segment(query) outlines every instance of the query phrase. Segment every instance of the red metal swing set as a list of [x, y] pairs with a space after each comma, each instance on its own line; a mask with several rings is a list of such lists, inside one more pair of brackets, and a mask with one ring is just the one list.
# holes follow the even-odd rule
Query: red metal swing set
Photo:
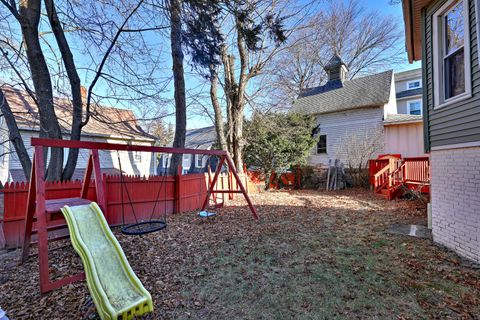
[[[99, 150], [151, 152], [181, 154], [196, 154], [214, 156], [219, 156], [219, 161], [215, 173], [207, 189], [207, 194], [201, 210], [205, 210], [209, 204], [210, 198], [214, 193], [243, 193], [254, 218], [258, 219], [257, 213], [235, 169], [233, 162], [227, 153], [222, 150], [208, 150], [132, 145], [77, 141], [31, 138], [31, 144], [34, 148], [34, 153], [30, 179], [23, 245], [21, 261], [28, 259], [31, 242], [33, 234], [37, 234], [38, 242], [38, 251], [40, 282], [40, 291], [44, 293], [85, 278], [85, 274], [81, 273], [53, 281], [50, 279], [49, 270], [48, 250], [49, 232], [66, 228], [66, 223], [61, 213], [60, 209], [66, 205], [70, 206], [83, 205], [91, 202], [87, 197], [92, 174], [94, 175], [95, 190], [98, 204], [104, 213], [106, 210], [106, 201], [100, 166]], [[44, 147], [89, 149], [90, 152], [79, 197], [47, 200], [45, 196], [45, 170]], [[236, 180], [239, 189], [233, 190], [228, 189], [220, 190], [214, 190], [222, 167], [225, 163]], [[32, 228], [36, 222], [36, 228]]]

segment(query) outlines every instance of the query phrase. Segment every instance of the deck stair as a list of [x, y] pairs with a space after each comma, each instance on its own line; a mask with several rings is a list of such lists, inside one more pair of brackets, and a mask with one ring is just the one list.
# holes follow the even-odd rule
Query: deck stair
[[398, 155], [385, 155], [374, 160], [370, 160], [370, 179], [374, 192], [390, 200], [402, 196], [407, 189], [417, 190], [423, 193], [429, 193], [430, 179], [430, 165], [428, 157], [416, 157], [402, 158]]

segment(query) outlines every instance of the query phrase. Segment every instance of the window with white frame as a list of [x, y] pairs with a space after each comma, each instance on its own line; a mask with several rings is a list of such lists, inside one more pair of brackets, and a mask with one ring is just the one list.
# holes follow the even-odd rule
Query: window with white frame
[[182, 167], [184, 168], [188, 168], [190, 167], [190, 163], [191, 155], [187, 154], [184, 154], [183, 156]]
[[170, 163], [170, 156], [166, 154], [165, 153], [162, 157], [162, 164], [163, 168], [168, 168]]
[[422, 86], [422, 84], [421, 79], [415, 79], [417, 80], [408, 81], [407, 84], [407, 90], [411, 90], [421, 88]]
[[422, 113], [422, 100], [420, 99], [416, 100], [413, 100], [407, 101], [407, 108], [408, 114], [413, 115], [421, 115]]
[[203, 155], [195, 155], [195, 163], [197, 168], [202, 168], [203, 166]]
[[441, 106], [469, 96], [471, 92], [470, 46], [469, 29], [468, 3], [463, 0], [450, 0], [434, 14], [434, 70], [435, 106]]
[[142, 160], [142, 156], [140, 151], [135, 151], [134, 154], [134, 160], [137, 162], [141, 162]]
[[69, 154], [70, 149], [68, 148], [63, 148], [63, 166], [65, 166], [67, 162]]

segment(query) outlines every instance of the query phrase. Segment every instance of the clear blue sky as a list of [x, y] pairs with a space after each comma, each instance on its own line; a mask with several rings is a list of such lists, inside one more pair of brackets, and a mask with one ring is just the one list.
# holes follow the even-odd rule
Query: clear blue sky
[[[362, 0], [361, 4], [365, 6], [367, 10], [373, 10], [377, 11], [381, 15], [391, 15], [399, 25], [402, 31], [402, 34], [404, 34], [404, 29], [402, 8], [401, 4], [394, 5], [390, 5], [388, 0]], [[399, 72], [414, 69], [421, 67], [420, 61], [412, 64], [408, 62], [406, 51], [402, 51], [404, 63], [392, 67], [395, 72]], [[189, 117], [187, 125], [188, 128], [197, 128], [212, 125], [208, 118], [195, 116], [196, 117]], [[187, 79], [187, 87], [198, 85], [193, 82], [189, 82]], [[402, 44], [404, 47], [404, 40], [402, 37]]]
[[[389, 0], [369, 0], [361, 2], [370, 8], [379, 12], [379, 14], [390, 15], [394, 17], [396, 21], [400, 23], [401, 30], [404, 36], [404, 28], [402, 8], [401, 4], [391, 5], [389, 4]], [[404, 71], [419, 68], [421, 67], [421, 62], [416, 62], [411, 65], [408, 61], [406, 52], [404, 52], [404, 64], [395, 67], [394, 70], [396, 72]], [[402, 38], [402, 42], [404, 45], [404, 38]]]
[[[400, 4], [396, 5], [390, 5], [388, 0], [360, 0], [360, 2], [368, 10], [376, 10], [380, 16], [390, 15], [394, 18], [394, 22], [398, 24], [403, 30], [403, 22], [402, 9]], [[166, 77], [171, 77], [171, 59], [169, 51], [169, 46], [168, 39], [160, 39], [149, 39], [154, 43], [160, 42], [156, 48], [163, 48], [162, 56], [164, 57], [162, 69]], [[208, 87], [199, 87], [200, 83], [196, 77], [192, 76], [192, 71], [189, 65], [185, 62], [186, 82], [186, 86], [189, 93], [197, 93], [199, 89], [208, 94]], [[197, 128], [212, 125], [211, 121], [208, 117], [199, 115], [192, 115], [192, 110], [188, 110], [187, 128]], [[420, 67], [420, 63], [409, 64], [405, 52], [402, 52], [404, 63], [400, 65], [392, 66], [396, 72], [408, 70]], [[171, 108], [173, 111], [173, 82], [166, 89], [166, 92], [162, 95], [166, 98], [171, 99]], [[73, 54], [77, 61], [82, 62], [81, 65], [88, 65], [89, 59], [81, 54], [77, 51]], [[100, 81], [94, 90], [100, 94], [107, 93], [108, 89]], [[116, 107], [130, 108], [130, 106], [112, 101], [105, 101], [104, 104], [110, 104]], [[91, 80], [84, 72], [80, 71], [83, 83], [88, 86]], [[168, 122], [175, 123], [174, 115], [164, 119]], [[201, 98], [205, 105], [209, 104], [209, 99]], [[324, 5], [319, 1], [319, 10]], [[301, 0], [300, 4], [303, 2], [312, 1], [310, 0]], [[402, 47], [405, 40], [402, 39]], [[337, 0], [340, 1], [349, 1], [347, 0]], [[186, 101], [191, 103], [193, 101]]]

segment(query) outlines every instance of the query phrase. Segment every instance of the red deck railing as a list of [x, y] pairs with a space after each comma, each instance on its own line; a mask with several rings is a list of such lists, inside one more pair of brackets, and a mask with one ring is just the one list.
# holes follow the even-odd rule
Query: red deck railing
[[390, 159], [377, 159], [369, 161], [370, 184], [372, 185], [376, 193], [383, 193], [390, 199], [394, 198], [400, 186], [403, 185], [408, 188], [413, 189], [420, 188], [420, 191], [427, 193], [429, 192], [430, 178], [430, 162], [429, 157], [410, 157], [401, 159], [401, 158], [396, 159], [391, 157]]

